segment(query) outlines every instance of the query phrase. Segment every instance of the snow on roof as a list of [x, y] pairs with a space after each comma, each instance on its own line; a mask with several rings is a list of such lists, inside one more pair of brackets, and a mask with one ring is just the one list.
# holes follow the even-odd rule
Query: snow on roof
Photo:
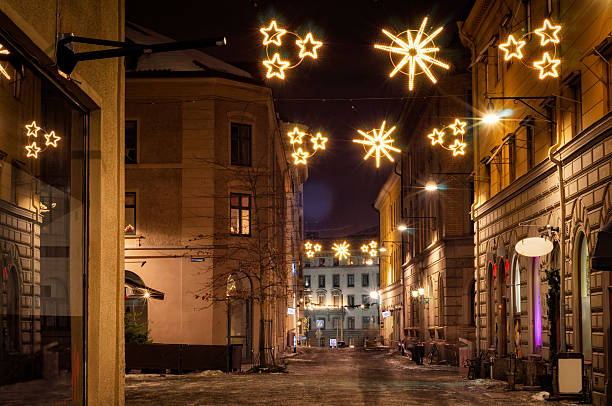
[[[226, 73], [247, 78], [252, 78], [251, 74], [245, 71], [195, 49], [141, 55], [138, 59], [137, 68], [129, 71], [133, 72], [154, 71], [191, 72], [206, 71], [214, 71]], [[174, 40], [156, 32], [133, 23], [127, 22], [125, 32], [126, 41], [131, 41], [135, 43], [149, 45], [158, 43], [173, 42]]]

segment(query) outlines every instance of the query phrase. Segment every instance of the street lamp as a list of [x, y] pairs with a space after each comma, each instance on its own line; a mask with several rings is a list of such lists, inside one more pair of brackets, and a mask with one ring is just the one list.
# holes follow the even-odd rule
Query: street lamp
[[439, 190], [438, 189], [438, 185], [435, 182], [431, 181], [427, 183], [425, 187], [425, 190], [430, 192]]
[[377, 291], [371, 291], [370, 293], [370, 297], [373, 299], [378, 299], [379, 297], [379, 295]]
[[405, 225], [400, 225], [396, 228], [400, 231], [404, 231], [408, 230], [408, 227]]

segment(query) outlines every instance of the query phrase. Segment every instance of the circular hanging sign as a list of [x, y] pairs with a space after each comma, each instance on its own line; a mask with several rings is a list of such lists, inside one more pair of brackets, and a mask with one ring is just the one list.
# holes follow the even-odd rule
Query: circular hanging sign
[[521, 240], [515, 245], [515, 249], [517, 253], [524, 256], [531, 257], [537, 257], [546, 255], [553, 250], [553, 243], [545, 238], [539, 237], [529, 237]]

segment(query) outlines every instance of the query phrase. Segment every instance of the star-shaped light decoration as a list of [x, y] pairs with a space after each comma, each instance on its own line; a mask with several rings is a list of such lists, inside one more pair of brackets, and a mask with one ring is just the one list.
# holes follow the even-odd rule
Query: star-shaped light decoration
[[545, 19], [542, 27], [534, 31], [537, 35], [541, 37], [540, 45], [543, 46], [550, 42], [551, 43], [558, 44], [560, 41], [557, 35], [561, 28], [560, 25], [553, 26], [549, 20]]
[[37, 146], [36, 142], [32, 142], [32, 144], [30, 145], [26, 145], [25, 148], [28, 151], [27, 156], [28, 157], [38, 158], [38, 154], [41, 150], [41, 148]]
[[445, 134], [443, 130], [433, 129], [432, 133], [428, 134], [427, 136], [432, 142], [433, 147], [437, 144], [444, 145], [444, 141], [443, 138]]
[[301, 131], [296, 127], [294, 127], [293, 131], [287, 134], [290, 138], [290, 144], [302, 144], [302, 138], [305, 134], [306, 133]]
[[306, 253], [307, 257], [310, 258], [314, 257], [314, 252], [310, 250], [309, 249]]
[[28, 125], [25, 125], [26, 130], [27, 128], [27, 134], [25, 134], [29, 137], [31, 136], [35, 138], [37, 137], [37, 133], [41, 130], [41, 128], [37, 126], [35, 121]]
[[378, 252], [374, 249], [369, 252], [370, 257], [374, 257], [377, 256]]
[[[414, 87], [414, 79], [417, 66], [424, 72], [433, 84], [438, 82], [430, 70], [431, 64], [445, 69], [449, 69], [449, 65], [440, 61], [435, 58], [435, 53], [440, 49], [434, 46], [426, 47], [444, 28], [440, 27], [431, 34], [424, 36], [424, 32], [428, 18], [425, 17], [419, 29], [414, 38], [412, 36], [412, 30], [405, 31], [407, 39], [405, 41], [398, 36], [402, 35], [395, 36], [383, 28], [382, 32], [392, 41], [390, 46], [376, 44], [373, 46], [377, 49], [388, 51], [392, 53], [403, 55], [402, 59], [395, 65], [394, 69], [390, 72], [389, 76], [392, 77], [398, 72], [406, 73], [409, 77], [409, 90], [412, 91]], [[408, 73], [401, 70], [408, 64]]]
[[314, 252], [320, 252], [322, 248], [320, 244], [316, 243], [313, 247]]
[[[6, 70], [1, 64], [0, 67], [0, 74], [1, 74], [8, 80], [12, 79], [11, 78], [11, 77]], [[2, 55], [6, 55], [10, 54], [10, 51], [7, 49], [1, 44], [0, 45], [0, 54]]]
[[50, 146], [57, 147], [57, 142], [62, 139], [60, 138], [62, 137], [57, 136], [54, 131], [49, 132], [51, 133], [44, 134], [45, 140], [46, 138], [45, 145], [46, 146]]
[[277, 77], [281, 79], [285, 78], [284, 70], [290, 66], [290, 62], [281, 60], [279, 53], [275, 53], [271, 60], [267, 60], [263, 61], [263, 65], [267, 67], [268, 70], [266, 74], [267, 78]]
[[368, 253], [369, 249], [369, 246], [367, 244], [363, 244], [360, 248], [363, 253]]
[[449, 147], [453, 152], [453, 156], [462, 155], [466, 154], [465, 153], [466, 144], [458, 139], [455, 139], [455, 140], [454, 144], [450, 145]]
[[540, 70], [539, 79], [544, 79], [548, 76], [556, 78], [558, 75], [557, 66], [562, 62], [558, 59], [551, 59], [548, 53], [545, 52], [541, 61], [534, 62], [533, 65]]
[[312, 243], [309, 241], [307, 241], [304, 245], [304, 246], [307, 250], [311, 250], [312, 248]]
[[[309, 32], [306, 36], [304, 40], [297, 40], [296, 44], [300, 47], [299, 58], [303, 58], [310, 55], [313, 59], [317, 59], [318, 55], [317, 54], [317, 49], [323, 45], [323, 42], [314, 40], [312, 33]], [[310, 43], [310, 46], [306, 45]]]
[[302, 164], [307, 164], [307, 161], [306, 161], [309, 156], [309, 154], [308, 153], [303, 151], [301, 147], [300, 146], [297, 151], [291, 154], [294, 159], [294, 163], [295, 165]]
[[501, 50], [502, 49], [505, 53], [504, 59], [507, 61], [514, 57], [515, 58], [520, 59], [524, 58], [521, 49], [527, 42], [523, 40], [516, 41], [513, 35], [509, 35], [507, 42], [498, 46]]
[[325, 144], [328, 140], [328, 138], [324, 137], [319, 133], [317, 133], [315, 137], [311, 137], [311, 141], [313, 144], [313, 148], [315, 151], [319, 149], [325, 150]]
[[453, 129], [453, 135], [464, 135], [465, 133], [465, 127], [467, 124], [467, 122], [463, 122], [458, 119], [455, 119], [455, 121], [453, 124], [449, 125], [449, 128]]
[[349, 249], [350, 245], [345, 241], [340, 244], [336, 243], [333, 244], [332, 248], [335, 252], [335, 256], [339, 258], [340, 260], [348, 258], [349, 254]]
[[389, 138], [390, 134], [395, 130], [395, 126], [385, 132], [385, 120], [378, 131], [375, 129], [371, 130], [373, 135], [358, 129], [358, 133], [362, 135], [365, 139], [353, 139], [353, 142], [371, 146], [364, 158], [366, 161], [374, 152], [376, 159], [376, 168], [380, 167], [380, 163], [381, 151], [391, 162], [395, 162], [393, 158], [389, 153], [388, 150], [397, 152], [401, 152], [401, 150], [389, 144], [394, 142], [393, 138]]
[[282, 42], [281, 38], [287, 31], [282, 28], [278, 28], [276, 20], [272, 20], [268, 28], [261, 28], [260, 31], [264, 36], [263, 45], [274, 44], [278, 46], [282, 46]]
[[369, 244], [370, 248], [372, 249], [376, 249], [377, 247], [377, 242], [372, 240]]

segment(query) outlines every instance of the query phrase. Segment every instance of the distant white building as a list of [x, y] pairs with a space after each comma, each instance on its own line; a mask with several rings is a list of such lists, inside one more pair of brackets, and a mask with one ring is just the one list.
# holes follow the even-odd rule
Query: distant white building
[[[306, 239], [305, 244], [304, 272], [305, 324], [309, 344], [313, 346], [330, 346], [330, 339], [343, 340], [347, 345], [364, 346], [364, 339], [374, 340], [379, 335], [379, 302], [377, 296], [379, 285], [379, 270], [378, 241], [376, 233], [333, 239]], [[341, 258], [333, 249], [333, 244], [348, 244], [347, 255]]]

